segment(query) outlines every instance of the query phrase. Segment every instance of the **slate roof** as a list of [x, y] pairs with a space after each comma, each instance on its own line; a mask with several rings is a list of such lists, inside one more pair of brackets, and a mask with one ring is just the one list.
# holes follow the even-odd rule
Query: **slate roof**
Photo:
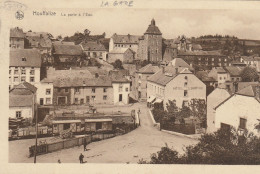
[[143, 34], [152, 34], [161, 35], [162, 34], [159, 29], [155, 24], [155, 20], [153, 18], [151, 22], [151, 23], [148, 27], [145, 33]]
[[201, 81], [206, 82], [217, 82], [217, 80], [212, 77], [208, 77], [208, 72], [204, 71], [197, 71], [196, 73], [196, 77], [198, 77]]
[[53, 45], [75, 45], [75, 43], [73, 42], [57, 41], [55, 41], [54, 40]]
[[106, 51], [106, 49], [104, 45], [103, 44], [92, 41], [93, 42], [81, 43], [81, 44], [84, 50], [87, 51]]
[[191, 74], [191, 73], [187, 68], [179, 67], [178, 69], [178, 73], [176, 73], [176, 69], [174, 69], [178, 67], [174, 67], [170, 66], [171, 67], [165, 67], [165, 73], [163, 73], [163, 70], [161, 70], [149, 77], [147, 80], [154, 83], [164, 86], [176, 77], [178, 74], [183, 73], [187, 73]]
[[222, 67], [214, 67], [214, 69], [215, 69], [217, 73], [227, 73], [225, 69]]
[[11, 28], [10, 31], [10, 37], [20, 38], [24, 38], [24, 36], [23, 29], [16, 27], [15, 28]]
[[[13, 49], [15, 50], [10, 50], [10, 53], [9, 66], [16, 67], [14, 66], [21, 67], [37, 67], [37, 68], [41, 67], [41, 56], [38, 50], [34, 49]], [[23, 61], [22, 58], [26, 58], [26, 61]]]
[[152, 64], [149, 64], [141, 68], [136, 72], [146, 74], [151, 74], [155, 73], [161, 69], [157, 66], [153, 66]]
[[54, 87], [81, 87], [85, 86], [92, 87], [108, 87], [112, 86], [112, 84], [111, 80], [107, 75], [106, 77], [102, 76], [101, 76], [97, 78], [79, 77], [72, 77], [68, 76], [68, 77], [61, 78], [59, 77], [54, 80]]
[[220, 53], [222, 52], [217, 51], [183, 51], [179, 50], [177, 54], [183, 56], [194, 56], [192, 55], [197, 56], [225, 56]]
[[27, 82], [22, 82], [24, 83], [19, 84], [9, 91], [9, 107], [31, 107], [33, 103], [33, 95], [31, 94], [35, 94], [37, 89], [36, 87]]
[[139, 38], [140, 40], [141, 36], [135, 35], [129, 35], [131, 34], [125, 35], [117, 35], [116, 33], [110, 38], [112, 38], [115, 44], [126, 44], [124, 43], [131, 44], [138, 44], [139, 42]]
[[79, 45], [71, 45], [59, 44], [55, 44], [53, 45], [54, 51], [53, 55], [54, 54], [59, 55], [82, 55], [83, 51], [81, 46]]
[[240, 57], [245, 61], [260, 61], [260, 57], [246, 56], [245, 56]]
[[65, 78], [69, 76], [72, 77], [77, 77], [92, 78], [94, 77], [90, 71], [86, 68], [77, 69], [65, 70], [55, 70], [52, 68], [50, 68], [47, 72], [47, 78], [51, 80], [53, 80], [57, 78]]
[[174, 59], [173, 60], [169, 62], [168, 66], [183, 67], [185, 67], [191, 69], [193, 68], [181, 58], [176, 58]]
[[236, 77], [240, 76], [241, 72], [244, 68], [233, 66], [228, 66], [223, 68], [232, 76], [236, 76]]
[[193, 50], [202, 50], [202, 46], [199, 44], [193, 44], [192, 46]]

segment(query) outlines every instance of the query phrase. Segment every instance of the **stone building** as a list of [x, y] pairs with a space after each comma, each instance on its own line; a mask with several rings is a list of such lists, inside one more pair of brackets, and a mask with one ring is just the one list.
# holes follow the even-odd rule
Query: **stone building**
[[162, 61], [162, 34], [157, 26], [156, 26], [154, 18], [153, 20], [152, 18], [151, 22], [143, 36], [139, 39], [139, 43], [137, 55], [137, 59], [142, 60], [147, 60], [151, 62], [158, 62]]
[[116, 61], [117, 60], [119, 60], [124, 63], [132, 63], [134, 59], [135, 54], [134, 51], [129, 48], [117, 48], [119, 47], [115, 48], [110, 52], [109, 51], [108, 58], [107, 62], [112, 63]]

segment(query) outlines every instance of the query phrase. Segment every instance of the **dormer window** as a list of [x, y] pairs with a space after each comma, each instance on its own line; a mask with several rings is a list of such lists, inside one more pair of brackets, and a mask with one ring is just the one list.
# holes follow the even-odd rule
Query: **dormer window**
[[22, 57], [22, 61], [26, 61], [26, 58], [24, 57]]

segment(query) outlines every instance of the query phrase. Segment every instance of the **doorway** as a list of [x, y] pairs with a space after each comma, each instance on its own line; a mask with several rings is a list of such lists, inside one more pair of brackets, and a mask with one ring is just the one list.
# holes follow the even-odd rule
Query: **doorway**
[[119, 94], [119, 102], [123, 101], [122, 100], [122, 94]]
[[42, 98], [40, 98], [40, 105], [43, 105], [44, 103], [44, 99]]

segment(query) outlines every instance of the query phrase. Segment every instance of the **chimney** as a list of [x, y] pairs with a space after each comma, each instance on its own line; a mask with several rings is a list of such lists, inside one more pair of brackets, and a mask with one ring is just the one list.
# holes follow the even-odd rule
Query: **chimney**
[[238, 83], [236, 82], [233, 83], [234, 92], [236, 93], [238, 90]]
[[175, 68], [175, 73], [178, 74], [178, 67]]

